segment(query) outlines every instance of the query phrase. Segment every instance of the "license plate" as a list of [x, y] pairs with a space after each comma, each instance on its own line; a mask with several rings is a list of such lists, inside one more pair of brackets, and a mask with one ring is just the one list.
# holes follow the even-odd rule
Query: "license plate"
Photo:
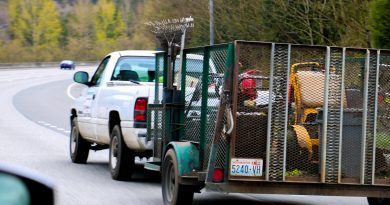
[[230, 175], [233, 176], [241, 176], [254, 177], [258, 177], [262, 176], [263, 166], [263, 159], [255, 159], [237, 158], [233, 158], [231, 159], [230, 168]]

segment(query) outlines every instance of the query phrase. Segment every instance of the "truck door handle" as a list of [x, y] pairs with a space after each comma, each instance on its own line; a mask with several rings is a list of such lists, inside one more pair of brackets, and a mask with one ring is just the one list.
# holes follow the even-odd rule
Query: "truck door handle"
[[92, 99], [93, 101], [95, 98], [95, 94], [93, 94]]

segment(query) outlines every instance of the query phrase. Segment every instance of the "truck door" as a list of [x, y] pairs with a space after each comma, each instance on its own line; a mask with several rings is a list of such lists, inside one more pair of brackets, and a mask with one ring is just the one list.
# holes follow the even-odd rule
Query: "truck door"
[[88, 89], [83, 111], [85, 117], [81, 123], [81, 125], [79, 125], [80, 131], [86, 138], [88, 138], [96, 140], [97, 138], [96, 128], [97, 120], [96, 116], [94, 116], [97, 104], [96, 101], [98, 95], [101, 88], [101, 82], [103, 77], [104, 71], [105, 71], [110, 58], [110, 56], [108, 56], [104, 59], [103, 59], [96, 71], [91, 80], [91, 85]]

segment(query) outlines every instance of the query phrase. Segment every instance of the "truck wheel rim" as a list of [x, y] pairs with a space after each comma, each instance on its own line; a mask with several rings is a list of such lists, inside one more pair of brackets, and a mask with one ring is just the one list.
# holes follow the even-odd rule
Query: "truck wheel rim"
[[76, 130], [75, 125], [72, 129], [71, 140], [71, 153], [73, 154], [75, 153], [76, 145], [76, 139], [77, 141], [76, 136], [78, 135], [77, 128]]
[[111, 166], [114, 170], [115, 169], [117, 165], [117, 161], [118, 145], [118, 141], [116, 136], [114, 136], [112, 140], [111, 148], [111, 152], [110, 156], [111, 160]]

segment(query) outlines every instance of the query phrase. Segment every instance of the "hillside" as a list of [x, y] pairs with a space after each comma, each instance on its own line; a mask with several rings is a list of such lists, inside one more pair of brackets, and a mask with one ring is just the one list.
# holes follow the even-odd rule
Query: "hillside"
[[[209, 0], [63, 0], [35, 0], [31, 8], [27, 8], [25, 2], [30, 0], [0, 0], [0, 62], [25, 61], [47, 61], [65, 58], [80, 60], [96, 60], [109, 51], [123, 49], [154, 49], [160, 45], [145, 25], [146, 21], [189, 16], [195, 17], [195, 27], [189, 34], [188, 46], [196, 46], [208, 44], [210, 39], [209, 30]], [[214, 0], [214, 23], [215, 43], [222, 43], [238, 39], [281, 42], [318, 45], [334, 45], [356, 47], [367, 47], [390, 48], [390, 11], [390, 0], [337, 0], [317, 1], [297, 0], [293, 1], [277, 0], [256, 0], [238, 1]]]

